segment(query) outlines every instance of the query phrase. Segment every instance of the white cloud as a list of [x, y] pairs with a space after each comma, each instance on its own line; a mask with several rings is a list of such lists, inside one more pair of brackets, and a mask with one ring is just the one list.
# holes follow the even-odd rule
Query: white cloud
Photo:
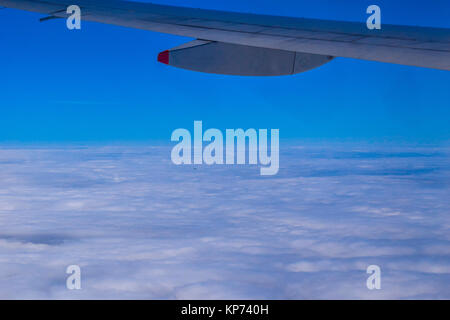
[[[257, 166], [175, 166], [170, 161], [170, 147], [128, 147], [2, 148], [0, 152], [0, 298], [105, 299], [203, 299], [358, 298], [450, 298], [450, 199], [450, 177], [448, 148], [409, 149], [388, 147], [336, 146], [320, 148], [310, 144], [281, 147], [280, 173], [273, 177], [260, 177]], [[66, 266], [80, 264], [82, 271], [82, 290], [78, 292], [65, 289]], [[375, 292], [366, 289], [366, 266], [378, 264], [382, 270], [382, 290]]]

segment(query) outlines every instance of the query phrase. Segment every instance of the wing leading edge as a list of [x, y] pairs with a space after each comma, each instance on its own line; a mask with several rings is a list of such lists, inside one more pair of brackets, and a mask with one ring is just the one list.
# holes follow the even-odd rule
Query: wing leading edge
[[[269, 75], [290, 74], [305, 71], [326, 63], [334, 57], [343, 57], [446, 70], [450, 70], [450, 29], [386, 25], [380, 30], [369, 30], [361, 23], [269, 16], [187, 8], [123, 1], [87, 0], [0, 0], [0, 6], [38, 12], [48, 16], [65, 17], [64, 9], [74, 3], [81, 7], [84, 20], [154, 31], [188, 37], [205, 41], [202, 45], [186, 44], [183, 50], [176, 48], [163, 54], [160, 58], [167, 56], [168, 64], [192, 70], [217, 73], [252, 75]], [[241, 64], [237, 63], [235, 57], [240, 57]], [[281, 61], [279, 59], [287, 59], [288, 63]], [[242, 63], [247, 63], [243, 69]]]

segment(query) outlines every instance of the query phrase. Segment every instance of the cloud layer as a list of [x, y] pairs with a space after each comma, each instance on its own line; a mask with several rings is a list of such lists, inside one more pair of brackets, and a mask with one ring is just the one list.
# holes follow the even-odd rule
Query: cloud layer
[[[103, 298], [144, 299], [344, 299], [413, 298], [450, 299], [450, 156], [447, 148], [413, 148], [385, 146], [337, 145], [327, 146], [290, 144], [281, 147], [279, 175], [272, 177], [260, 177], [258, 166], [174, 166], [170, 160], [170, 148], [162, 146], [102, 146], [50, 148], [1, 148], [0, 155], [0, 298], [83, 299]], [[66, 290], [66, 266], [78, 264], [82, 271], [82, 291]], [[374, 263], [382, 269], [382, 289], [370, 291], [366, 287], [366, 268]]]

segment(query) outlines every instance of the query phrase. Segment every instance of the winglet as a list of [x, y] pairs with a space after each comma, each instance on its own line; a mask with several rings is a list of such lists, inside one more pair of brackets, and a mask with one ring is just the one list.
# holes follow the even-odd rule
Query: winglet
[[158, 62], [160, 62], [168, 65], [169, 63], [169, 55], [170, 51], [169, 50], [165, 50], [167, 51], [164, 51], [160, 53], [159, 52], [158, 58]]

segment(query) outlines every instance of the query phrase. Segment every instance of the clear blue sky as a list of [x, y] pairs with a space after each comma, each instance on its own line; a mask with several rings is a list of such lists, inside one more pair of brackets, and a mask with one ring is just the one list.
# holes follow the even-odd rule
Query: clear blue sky
[[[83, 22], [82, 31], [70, 31], [65, 28], [65, 20], [56, 20], [38, 23], [40, 15], [8, 9], [0, 11], [1, 70], [0, 85], [0, 143], [140, 142], [157, 140], [170, 142], [170, 132], [179, 127], [192, 128], [194, 120], [203, 120], [205, 127], [224, 128], [279, 128], [282, 139], [358, 140], [397, 140], [415, 142], [442, 142], [450, 140], [450, 72], [346, 59], [340, 58], [321, 68], [297, 76], [266, 78], [251, 78], [201, 74], [168, 67], [156, 62], [157, 53], [190, 40], [179, 37], [107, 25]], [[418, 1], [372, 0], [368, 1], [282, 0], [277, 1], [231, 0], [224, 1], [184, 0], [154, 1], [155, 2], [186, 6], [325, 19], [366, 21], [365, 9], [371, 4], [381, 5], [383, 23], [431, 26], [450, 28], [450, 2], [446, 0]]]

